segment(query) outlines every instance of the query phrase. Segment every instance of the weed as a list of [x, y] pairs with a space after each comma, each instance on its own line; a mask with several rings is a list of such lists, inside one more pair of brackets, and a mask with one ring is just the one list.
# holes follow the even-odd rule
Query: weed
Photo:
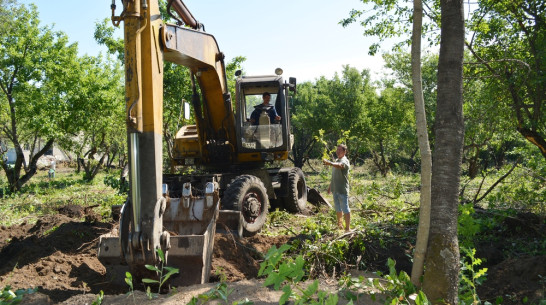
[[331, 293], [324, 291], [318, 289], [318, 281], [316, 280], [304, 289], [298, 285], [305, 276], [304, 267], [305, 262], [302, 256], [298, 255], [295, 259], [288, 259], [283, 256], [284, 252], [291, 248], [286, 244], [277, 249], [274, 245], [267, 253], [264, 261], [260, 265], [258, 276], [267, 275], [264, 286], [271, 286], [278, 291], [282, 283], [289, 282], [282, 287], [283, 294], [279, 300], [279, 304], [283, 305], [291, 299], [294, 300], [294, 304], [338, 304], [338, 298], [337, 293]]
[[[169, 267], [164, 265], [165, 261], [165, 256], [163, 251], [157, 247], [156, 252], [160, 258], [161, 268], [159, 268], [153, 265], [144, 265], [148, 270], [157, 272], [159, 280], [149, 279], [146, 278], [142, 279], [143, 283], [152, 284], [158, 284], [158, 290], [157, 294], [159, 294], [164, 283], [174, 274], [178, 273], [180, 269]], [[155, 295], [151, 291], [148, 285], [146, 293], [151, 300]], [[167, 271], [167, 273], [163, 272]]]
[[130, 272], [126, 272], [125, 275], [126, 275], [125, 280], [125, 281], [129, 287], [129, 292], [127, 292], [127, 295], [131, 295], [133, 298], [133, 302], [134, 300], [134, 291], [133, 280], [132, 276]]
[[45, 231], [44, 230], [43, 236], [46, 236], [51, 234], [56, 231], [59, 227], [60, 226], [53, 226], [53, 227]]
[[476, 291], [478, 284], [479, 286], [486, 278], [487, 267], [477, 270], [474, 269], [482, 263], [481, 259], [475, 257], [476, 251], [475, 249], [470, 249], [463, 247], [460, 248], [462, 254], [461, 261], [461, 267], [459, 275], [460, 276], [459, 285], [459, 301], [461, 305], [472, 304], [481, 304], [481, 302]]
[[[192, 305], [203, 304], [213, 300], [219, 300], [223, 302], [223, 304], [229, 304], [228, 299], [233, 291], [233, 289], [228, 288], [227, 284], [223, 281], [216, 285], [216, 286], [205, 293], [193, 297], [187, 305]], [[254, 303], [246, 299], [245, 300], [235, 301], [230, 304], [234, 305], [250, 305]]]
[[101, 305], [104, 299], [104, 292], [101, 290], [95, 299], [92, 303], [92, 305]]
[[117, 190], [118, 194], [123, 195], [127, 195], [129, 190], [129, 184], [127, 180], [124, 180], [120, 179], [120, 174], [121, 173], [117, 172], [111, 175], [106, 175], [103, 180], [104, 184], [109, 186], [113, 188], [115, 190]]
[[385, 304], [412, 304], [425, 305], [430, 304], [426, 296], [422, 291], [418, 291], [416, 287], [412, 284], [410, 278], [405, 271], [400, 271], [397, 275], [395, 267], [395, 261], [389, 258], [387, 263], [389, 270], [389, 274], [383, 275], [379, 272], [376, 272], [380, 278], [365, 278], [361, 276], [357, 278], [353, 278], [346, 276], [340, 278], [339, 285], [344, 289], [346, 297], [351, 300], [356, 300], [358, 296], [354, 292], [364, 288], [371, 288], [371, 294], [372, 300], [376, 300], [376, 290], [381, 295]]

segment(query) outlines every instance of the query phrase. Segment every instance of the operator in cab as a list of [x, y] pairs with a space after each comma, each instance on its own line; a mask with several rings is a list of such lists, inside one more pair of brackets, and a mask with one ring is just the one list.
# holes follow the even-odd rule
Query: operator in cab
[[259, 118], [261, 113], [265, 110], [270, 118], [270, 122], [280, 121], [282, 119], [281, 118], [278, 114], [274, 106], [269, 104], [269, 103], [271, 99], [271, 93], [267, 92], [262, 93], [263, 103], [259, 105], [255, 106], [255, 108], [250, 117], [250, 121], [252, 125], [258, 125], [259, 123]]

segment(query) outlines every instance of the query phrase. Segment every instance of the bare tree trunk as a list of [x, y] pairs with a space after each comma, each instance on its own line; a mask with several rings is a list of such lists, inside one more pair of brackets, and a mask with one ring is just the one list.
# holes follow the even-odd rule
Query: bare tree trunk
[[420, 205], [419, 222], [411, 276], [411, 281], [415, 286], [420, 287], [421, 283], [420, 281], [423, 271], [425, 257], [429, 234], [430, 224], [431, 184], [432, 159], [428, 136], [425, 108], [422, 86], [421, 59], [421, 49], [422, 19], [423, 9], [421, 0], [414, 0], [413, 29], [411, 58], [412, 68], [412, 84], [414, 95], [416, 126], [419, 146], [421, 157], [421, 182]]
[[423, 285], [423, 289], [430, 301], [434, 304], [458, 304], [459, 250], [457, 235], [457, 220], [461, 165], [464, 134], [464, 126], [462, 108], [462, 76], [464, 41], [464, 19], [463, 0], [441, 0], [441, 37], [438, 70], [438, 87], [435, 134], [435, 142], [432, 173], [431, 196], [431, 226], [425, 264], [426, 268]]

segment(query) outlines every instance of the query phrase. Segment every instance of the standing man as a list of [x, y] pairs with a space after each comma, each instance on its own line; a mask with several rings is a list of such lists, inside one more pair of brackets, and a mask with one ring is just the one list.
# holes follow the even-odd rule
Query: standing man
[[332, 166], [332, 176], [328, 191], [328, 195], [332, 191], [337, 219], [337, 224], [339, 229], [343, 229], [342, 218], [345, 220], [345, 232], [350, 232], [350, 211], [348, 202], [349, 188], [349, 182], [348, 178], [350, 167], [350, 163], [346, 156], [347, 146], [343, 144], [339, 144], [337, 147], [336, 154], [338, 158], [333, 162], [324, 159], [322, 164]]

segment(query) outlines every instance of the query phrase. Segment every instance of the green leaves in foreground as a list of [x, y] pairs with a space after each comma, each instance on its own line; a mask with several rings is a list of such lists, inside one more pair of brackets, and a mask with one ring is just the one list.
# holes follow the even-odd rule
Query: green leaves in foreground
[[2, 290], [0, 296], [0, 305], [6, 305], [19, 304], [22, 300], [23, 296], [26, 294], [31, 294], [37, 291], [37, 288], [31, 289], [19, 289], [15, 291], [15, 292], [11, 290], [11, 286], [7, 284]]
[[285, 260], [281, 264], [280, 262], [283, 258], [283, 253], [291, 247], [285, 244], [278, 249], [275, 246], [271, 247], [265, 257], [265, 261], [260, 264], [260, 269], [257, 276], [267, 275], [264, 285], [267, 286], [274, 285], [274, 289], [278, 290], [281, 284], [286, 280], [294, 282], [300, 282], [304, 275], [305, 275], [304, 268], [305, 263], [301, 255], [294, 260]]
[[[165, 258], [164, 252], [159, 248], [157, 248], [156, 251], [160, 259], [161, 265], [161, 269], [153, 265], [144, 265], [148, 270], [157, 272], [158, 276], [159, 276], [159, 280], [150, 279], [146, 278], [142, 279], [142, 283], [153, 284], [158, 284], [158, 294], [159, 294], [164, 283], [174, 274], [178, 273], [180, 269], [171, 267], [164, 266]], [[149, 291], [149, 286], [147, 293], [149, 297], [153, 296]]]

